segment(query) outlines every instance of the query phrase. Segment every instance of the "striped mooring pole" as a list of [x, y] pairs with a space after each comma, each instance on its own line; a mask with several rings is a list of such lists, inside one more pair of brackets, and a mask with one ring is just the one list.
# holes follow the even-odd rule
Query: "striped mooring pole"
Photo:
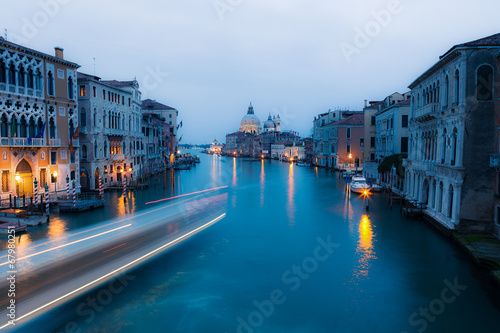
[[35, 207], [38, 203], [38, 182], [36, 178], [35, 177], [34, 184], [34, 196], [35, 198], [34, 197]]
[[46, 207], [46, 215], [48, 216], [50, 215], [49, 208], [49, 188], [47, 184], [45, 186], [45, 191]]
[[103, 188], [101, 178], [99, 175], [99, 195], [101, 199], [102, 201], [103, 199]]
[[67, 185], [66, 183], [67, 198], [68, 202], [70, 199], [70, 191], [69, 182], [70, 180], [68, 175], [66, 178]]
[[73, 192], [73, 207], [76, 207], [76, 186], [75, 181], [72, 182]]
[[123, 194], [124, 202], [126, 202], [126, 177], [123, 177]]

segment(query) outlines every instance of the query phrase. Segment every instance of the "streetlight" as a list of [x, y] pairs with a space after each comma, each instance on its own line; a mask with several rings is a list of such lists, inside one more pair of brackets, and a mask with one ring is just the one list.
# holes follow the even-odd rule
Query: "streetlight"
[[57, 171], [53, 171], [53, 173], [52, 174], [55, 180], [55, 196], [57, 200], [57, 177], [58, 175]]
[[349, 164], [352, 168], [351, 163], [352, 165], [352, 155], [350, 152], [348, 156], [349, 160]]

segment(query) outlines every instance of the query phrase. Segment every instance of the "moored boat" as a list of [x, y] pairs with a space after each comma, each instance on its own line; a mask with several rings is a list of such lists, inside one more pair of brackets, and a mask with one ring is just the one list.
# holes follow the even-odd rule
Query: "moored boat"
[[368, 190], [369, 190], [369, 186], [366, 182], [366, 179], [363, 177], [356, 177], [356, 176], [352, 178], [352, 181], [350, 185], [350, 191], [356, 193], [361, 194]]
[[17, 222], [18, 223], [10, 222], [0, 221], [0, 234], [5, 235], [9, 234], [9, 230], [14, 229], [16, 234], [19, 233], [23, 232], [27, 230], [27, 225], [23, 223]]

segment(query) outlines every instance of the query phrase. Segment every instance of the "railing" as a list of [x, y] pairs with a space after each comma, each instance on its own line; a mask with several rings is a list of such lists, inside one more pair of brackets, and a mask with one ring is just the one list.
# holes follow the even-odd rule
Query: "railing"
[[491, 154], [490, 157], [490, 167], [495, 168], [500, 168], [500, 154]]
[[435, 115], [438, 113], [439, 109], [439, 104], [437, 103], [431, 103], [424, 106], [417, 109], [416, 109], [415, 113], [415, 117], [420, 117], [428, 115]]
[[4, 137], [0, 138], [0, 144], [6, 146], [45, 146], [45, 139], [41, 138], [9, 138]]
[[123, 160], [125, 159], [125, 155], [123, 154], [111, 154], [110, 156], [112, 161], [118, 161]]
[[18, 93], [16, 94], [31, 96], [42, 97], [42, 92], [43, 91], [32, 88], [28, 88], [20, 86], [13, 85], [5, 83], [0, 83], [0, 91], [4, 91], [10, 93]]
[[60, 147], [61, 145], [61, 140], [59, 139], [49, 139], [49, 146], [56, 147]]

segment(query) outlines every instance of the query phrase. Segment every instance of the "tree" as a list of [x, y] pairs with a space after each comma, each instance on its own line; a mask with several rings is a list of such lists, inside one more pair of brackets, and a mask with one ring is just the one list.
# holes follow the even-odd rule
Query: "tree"
[[402, 164], [403, 160], [407, 158], [407, 154], [396, 154], [384, 158], [384, 159], [378, 167], [378, 172], [382, 174], [388, 172], [390, 172], [393, 166], [395, 166], [397, 174], [401, 177], [405, 177], [405, 170]]

